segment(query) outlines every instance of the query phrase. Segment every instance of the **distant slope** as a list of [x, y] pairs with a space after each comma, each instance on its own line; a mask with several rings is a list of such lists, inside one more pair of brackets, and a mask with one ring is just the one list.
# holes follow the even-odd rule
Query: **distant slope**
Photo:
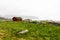
[[6, 20], [12, 20], [7, 18], [1, 17], [0, 16], [0, 20], [3, 20], [1, 21]]
[[15, 16], [16, 17], [22, 17], [24, 19], [39, 19], [39, 18], [35, 16], [31, 16], [19, 15], [21, 16], [13, 15], [7, 15], [3, 17], [10, 19]]

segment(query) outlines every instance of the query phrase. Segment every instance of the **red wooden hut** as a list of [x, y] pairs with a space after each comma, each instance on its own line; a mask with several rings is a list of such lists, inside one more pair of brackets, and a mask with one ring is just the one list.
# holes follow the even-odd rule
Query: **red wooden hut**
[[22, 18], [20, 17], [13, 17], [12, 20], [15, 21], [22, 21]]

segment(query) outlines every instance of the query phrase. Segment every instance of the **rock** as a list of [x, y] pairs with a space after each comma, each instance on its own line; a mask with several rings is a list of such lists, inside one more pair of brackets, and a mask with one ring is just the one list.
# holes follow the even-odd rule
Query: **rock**
[[37, 21], [32, 21], [29, 23], [39, 24], [41, 22]]
[[17, 33], [20, 34], [24, 34], [28, 32], [28, 30], [24, 30], [20, 32]]

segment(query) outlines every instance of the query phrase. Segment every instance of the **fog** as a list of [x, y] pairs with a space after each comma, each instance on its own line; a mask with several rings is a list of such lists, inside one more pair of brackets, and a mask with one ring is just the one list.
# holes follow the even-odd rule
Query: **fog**
[[35, 18], [36, 17], [40, 19], [38, 20], [60, 20], [60, 0], [0, 0], [0, 15], [4, 17], [13, 17], [10, 15], [17, 16], [25, 16], [23, 17], [27, 16], [31, 16], [29, 17], [33, 16]]

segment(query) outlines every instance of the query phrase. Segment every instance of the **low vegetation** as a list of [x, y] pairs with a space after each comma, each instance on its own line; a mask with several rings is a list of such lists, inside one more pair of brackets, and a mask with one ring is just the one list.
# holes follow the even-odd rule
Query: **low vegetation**
[[[0, 21], [0, 40], [60, 40], [60, 26], [58, 25], [56, 26], [47, 22], [37, 24], [35, 23], [31, 23], [23, 21], [21, 22], [7, 21]], [[28, 31], [28, 33], [24, 34], [16, 34], [19, 32], [23, 30], [24, 30], [27, 29]]]

